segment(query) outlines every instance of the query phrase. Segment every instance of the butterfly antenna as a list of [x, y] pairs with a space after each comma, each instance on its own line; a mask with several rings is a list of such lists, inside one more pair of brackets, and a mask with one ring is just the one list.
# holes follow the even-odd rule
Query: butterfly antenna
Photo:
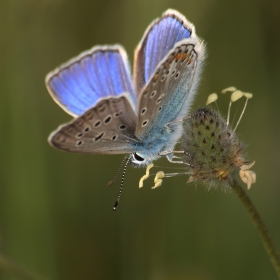
[[122, 176], [120, 189], [119, 192], [118, 197], [114, 205], [113, 210], [114, 211], [116, 211], [118, 204], [119, 204], [122, 191], [124, 183], [124, 179], [127, 167], [128, 164], [130, 159], [128, 159], [125, 164]]
[[128, 155], [126, 155], [124, 159], [123, 159], [119, 168], [116, 174], [113, 179], [114, 180], [111, 180], [108, 184], [108, 186], [111, 186], [116, 180], [120, 172], [123, 165], [127, 159], [128, 157]]

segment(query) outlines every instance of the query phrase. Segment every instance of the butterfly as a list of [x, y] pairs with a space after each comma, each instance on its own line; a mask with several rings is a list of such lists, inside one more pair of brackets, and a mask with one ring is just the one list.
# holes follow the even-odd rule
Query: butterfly
[[[74, 58], [47, 75], [46, 80], [46, 86], [54, 101], [75, 119], [62, 125], [49, 136], [49, 143], [54, 147], [60, 150], [78, 153], [107, 154], [128, 154], [128, 162], [134, 166], [144, 167], [160, 157], [160, 152], [173, 149], [182, 134], [182, 125], [179, 123], [175, 125], [169, 125], [177, 119], [185, 117], [193, 101], [196, 92], [205, 55], [205, 47], [203, 41], [196, 36], [195, 27], [179, 12], [169, 9], [162, 16], [151, 23], [135, 51], [133, 81], [130, 72], [130, 68], [126, 52], [121, 45], [96, 46]], [[171, 160], [170, 156], [166, 157]]]

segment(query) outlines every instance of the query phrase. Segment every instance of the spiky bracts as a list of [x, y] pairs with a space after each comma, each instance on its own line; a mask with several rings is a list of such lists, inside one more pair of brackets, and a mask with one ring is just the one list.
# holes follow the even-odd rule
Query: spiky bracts
[[195, 181], [201, 181], [210, 187], [221, 183], [225, 187], [229, 186], [239, 173], [240, 169], [246, 162], [243, 152], [243, 145], [239, 140], [235, 133], [226, 123], [223, 117], [215, 110], [208, 108], [200, 108], [189, 118], [186, 121], [184, 125], [184, 132], [181, 141], [181, 146], [183, 150], [187, 152], [184, 156], [184, 162], [189, 163], [188, 171], [191, 173], [188, 182]]

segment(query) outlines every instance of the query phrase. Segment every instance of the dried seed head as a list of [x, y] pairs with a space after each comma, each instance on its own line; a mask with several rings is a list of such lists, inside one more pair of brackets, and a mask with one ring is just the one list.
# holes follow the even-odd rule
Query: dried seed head
[[190, 175], [189, 182], [194, 181], [201, 181], [210, 187], [214, 185], [221, 184], [226, 187], [229, 186], [239, 173], [241, 167], [247, 163], [243, 154], [243, 145], [237, 137], [235, 132], [227, 125], [223, 117], [215, 110], [208, 108], [200, 108], [190, 118], [186, 120], [183, 136], [181, 140], [181, 145], [184, 151], [188, 151], [188, 155], [184, 155], [184, 162], [188, 163], [192, 167], [188, 167]]

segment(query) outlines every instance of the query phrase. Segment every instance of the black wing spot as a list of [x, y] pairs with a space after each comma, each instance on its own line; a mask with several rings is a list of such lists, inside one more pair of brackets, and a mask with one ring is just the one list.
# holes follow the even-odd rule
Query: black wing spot
[[121, 116], [123, 112], [121, 111], [119, 112], [114, 114], [114, 116], [115, 118]]
[[98, 135], [98, 136], [92, 139], [96, 142], [98, 141], [103, 137], [104, 133], [102, 133]]
[[91, 127], [87, 127], [85, 128], [84, 129], [84, 133], [85, 133], [89, 132], [90, 128]]
[[95, 128], [99, 127], [101, 125], [101, 121], [99, 120], [95, 123], [94, 127], [95, 125]]
[[85, 142], [81, 140], [79, 141], [77, 141], [76, 146], [77, 147], [79, 147]]
[[153, 98], [156, 94], [156, 90], [155, 90], [151, 93], [150, 98]]
[[148, 108], [144, 107], [141, 112], [141, 115], [144, 115], [146, 113], [147, 109]]
[[104, 120], [105, 125], [106, 124], [110, 123], [110, 122], [112, 119], [111, 115], [107, 116]]
[[78, 133], [76, 136], [76, 138], [81, 138], [83, 135], [83, 133]]
[[176, 72], [174, 69], [171, 74], [173, 76]]
[[159, 111], [163, 110], [162, 109], [161, 105], [158, 110]]
[[146, 120], [142, 123], [142, 127], [146, 126], [148, 122], [148, 120]]
[[165, 81], [166, 77], [166, 75], [163, 75], [161, 78], [161, 82]]
[[180, 73], [179, 71], [178, 71], [175, 76], [175, 80], [176, 79], [179, 77]]
[[119, 126], [120, 131], [121, 130], [125, 130], [126, 129], [126, 125], [123, 124]]
[[114, 141], [117, 139], [117, 135], [113, 135], [111, 139]]
[[159, 97], [156, 103], [157, 104], [158, 104], [162, 101], [162, 97], [163, 96]]

